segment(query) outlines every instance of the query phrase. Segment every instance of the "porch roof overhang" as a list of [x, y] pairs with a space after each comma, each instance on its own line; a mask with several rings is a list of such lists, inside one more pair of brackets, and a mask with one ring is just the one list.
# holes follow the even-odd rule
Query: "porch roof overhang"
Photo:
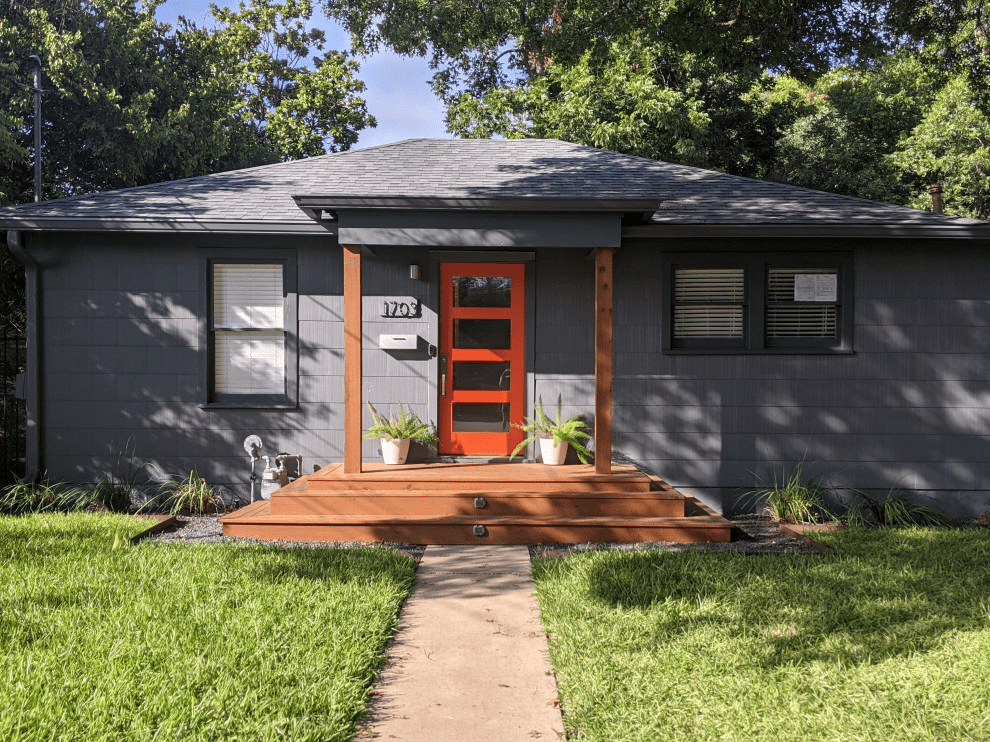
[[617, 247], [621, 244], [623, 224], [646, 222], [655, 213], [660, 199], [626, 198], [495, 197], [459, 197], [453, 198], [326, 195], [298, 195], [293, 197], [297, 205], [315, 221], [335, 231], [341, 244], [487, 248], [508, 247]]

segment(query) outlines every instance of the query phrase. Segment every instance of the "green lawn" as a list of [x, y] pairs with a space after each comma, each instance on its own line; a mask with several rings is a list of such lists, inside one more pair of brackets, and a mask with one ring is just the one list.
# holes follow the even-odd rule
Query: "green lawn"
[[534, 573], [570, 739], [607, 742], [697, 740], [801, 740], [828, 741], [990, 740], [990, 531], [921, 529], [874, 531], [852, 529], [820, 536], [839, 553], [835, 556], [754, 556], [691, 552], [588, 553], [563, 559], [543, 558], [534, 562]]
[[375, 673], [382, 660], [402, 602], [411, 587], [415, 569], [412, 559], [386, 550], [344, 550], [228, 545], [181, 546], [149, 543], [112, 549], [116, 533], [128, 538], [148, 525], [123, 516], [53, 514], [0, 518], [0, 740], [17, 740], [352, 740]]

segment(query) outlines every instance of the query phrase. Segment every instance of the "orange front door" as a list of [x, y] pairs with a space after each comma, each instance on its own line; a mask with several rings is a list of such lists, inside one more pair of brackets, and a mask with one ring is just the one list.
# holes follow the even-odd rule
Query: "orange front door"
[[508, 455], [523, 438], [523, 433], [510, 425], [522, 421], [524, 413], [524, 380], [525, 264], [442, 263], [440, 301], [440, 377], [438, 421], [440, 453], [467, 455]]

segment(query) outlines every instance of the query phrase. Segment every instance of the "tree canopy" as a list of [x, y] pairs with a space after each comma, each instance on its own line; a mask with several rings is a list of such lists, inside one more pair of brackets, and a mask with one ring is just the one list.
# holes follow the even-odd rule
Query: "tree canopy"
[[947, 212], [990, 219], [990, 171], [987, 167], [990, 105], [990, 16], [981, 0], [504, 0], [463, 3], [452, 0], [323, 0], [327, 13], [345, 23], [359, 52], [372, 52], [384, 46], [403, 54], [426, 56], [435, 70], [433, 88], [446, 106], [448, 131], [466, 137], [553, 137], [619, 151], [895, 203], [929, 207], [928, 187], [943, 185]]
[[360, 95], [365, 86], [356, 76], [359, 64], [346, 53], [325, 50], [324, 32], [306, 27], [313, 9], [310, 0], [252, 0], [235, 10], [212, 6], [212, 21], [204, 28], [182, 18], [174, 29], [154, 19], [159, 0], [0, 0], [0, 187], [0, 206], [33, 199], [33, 106], [28, 55], [37, 54], [43, 59], [44, 198], [150, 183], [347, 149], [356, 142], [359, 130], [375, 124]]

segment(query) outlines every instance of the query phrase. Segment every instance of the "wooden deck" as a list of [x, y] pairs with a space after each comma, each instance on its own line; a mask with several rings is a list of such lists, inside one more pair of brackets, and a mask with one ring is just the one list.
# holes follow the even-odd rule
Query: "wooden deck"
[[645, 474], [632, 465], [613, 465], [611, 474], [597, 474], [591, 465], [553, 467], [523, 463], [430, 463], [394, 467], [381, 464], [365, 464], [363, 473], [345, 473], [341, 464], [330, 465], [275, 492], [270, 501], [257, 502], [221, 518], [225, 536], [300, 541], [386, 541], [433, 544], [499, 543], [504, 544], [669, 541], [689, 543], [730, 540], [732, 524], [656, 477]]

